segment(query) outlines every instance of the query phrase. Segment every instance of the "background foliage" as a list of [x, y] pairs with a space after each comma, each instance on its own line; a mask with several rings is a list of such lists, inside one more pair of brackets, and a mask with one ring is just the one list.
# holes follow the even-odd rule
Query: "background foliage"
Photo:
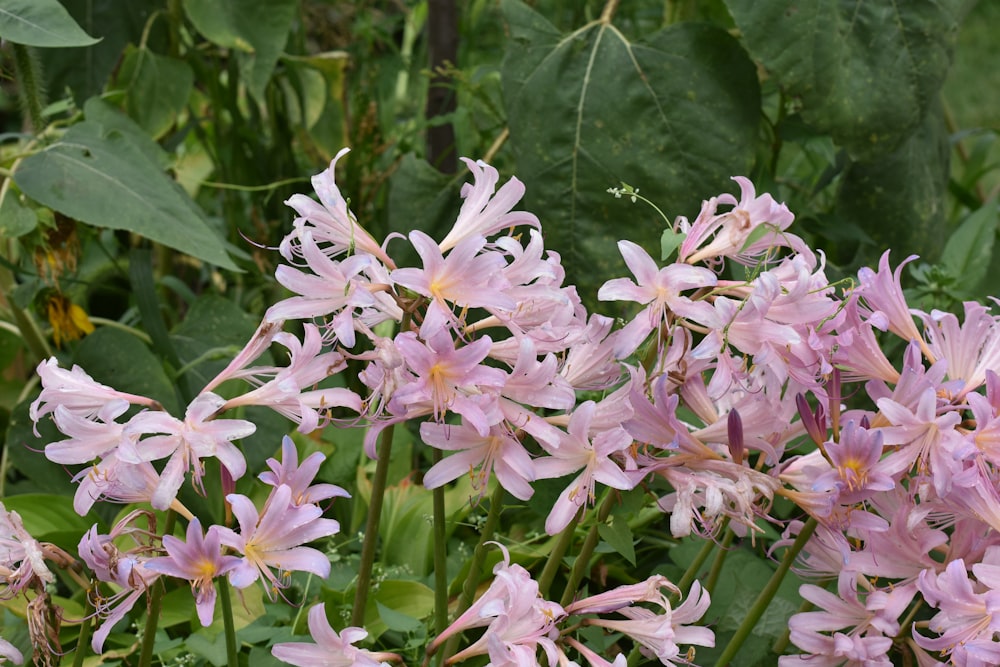
[[[0, 423], [5, 433], [2, 496], [50, 541], [73, 545], [90, 522], [63, 520], [69, 497], [40, 504], [32, 494], [69, 494], [67, 474], [30, 450], [45, 442], [32, 433], [26, 414], [36, 362], [54, 352], [64, 364], [81, 363], [99, 381], [175, 404], [249, 337], [266, 305], [278, 297], [271, 249], [286, 232], [293, 217], [283, 203], [344, 146], [353, 148], [337, 178], [354, 211], [375, 236], [419, 228], [434, 234], [454, 219], [464, 170], [454, 157], [484, 158], [528, 185], [523, 207], [539, 215], [586, 303], [594, 304], [597, 285], [622, 270], [614, 242], [625, 237], [657, 249], [664, 226], [654, 211], [608, 195], [607, 189], [627, 182], [672, 217], [695, 214], [702, 199], [734, 188], [728, 177], [743, 174], [798, 213], [798, 232], [826, 252], [832, 278], [850, 274], [891, 246], [895, 260], [917, 252], [911, 283], [926, 307], [954, 308], [962, 299], [1000, 293], [1000, 259], [996, 259], [999, 71], [993, 46], [1000, 6], [968, 0], [844, 3], [829, 0], [765, 3], [748, 0], [500, 1], [169, 0], [0, 0], [2, 95], [0, 99], [0, 320]], [[372, 610], [399, 645], [420, 644], [412, 619], [429, 613], [427, 549], [396, 550]], [[414, 455], [400, 458], [385, 543], [413, 544], [429, 497], [407, 481]], [[631, 553], [631, 531], [601, 534], [611, 569], [634, 565], [679, 572], [691, 557], [689, 546], [673, 544], [669, 563], [657, 549]], [[352, 435], [308, 444], [331, 455], [323, 474], [330, 482], [352, 482], [362, 456]], [[273, 452], [288, 424], [261, 416], [248, 448], [251, 468]], [[537, 517], [529, 504], [515, 523], [534, 558], [546, 551], [536, 543]], [[217, 632], [197, 631], [185, 648], [211, 662], [219, 651]], [[715, 601], [721, 633], [739, 598]], [[776, 616], [759, 639], [761, 653], [784, 628]], [[351, 597], [336, 588], [337, 571], [324, 594], [330, 603], [344, 605]], [[356, 530], [365, 508], [361, 497], [341, 522]], [[287, 624], [290, 618], [248, 618], [250, 629]], [[189, 608], [168, 614], [163, 628], [190, 621]], [[448, 511], [465, 521], [460, 491]], [[748, 559], [767, 576], [767, 561], [750, 552]], [[632, 517], [622, 530], [638, 529], [646, 517]]]

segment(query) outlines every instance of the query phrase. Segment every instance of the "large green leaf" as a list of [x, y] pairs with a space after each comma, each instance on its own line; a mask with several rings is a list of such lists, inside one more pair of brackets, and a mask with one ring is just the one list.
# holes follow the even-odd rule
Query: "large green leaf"
[[[78, 104], [102, 92], [112, 72], [120, 63], [123, 50], [128, 43], [139, 43], [142, 38], [143, 29], [152, 13], [165, 7], [165, 0], [65, 0], [60, 1], [78, 24], [89, 33], [102, 37], [99, 43], [83, 48], [45, 49], [39, 52], [48, 89], [53, 97], [61, 97], [68, 87]], [[150, 43], [160, 43], [165, 32], [166, 21], [156, 21], [149, 36]]]
[[850, 150], [857, 157], [871, 158], [899, 146], [919, 125], [925, 112], [936, 98], [949, 67], [952, 47], [967, 0], [910, 0], [906, 2], [861, 2], [841, 0], [798, 0], [794, 2], [761, 2], [757, 0], [726, 0], [747, 47], [790, 96], [799, 101], [803, 118]]
[[238, 269], [227, 254], [224, 240], [209, 227], [208, 222], [189, 198], [165, 173], [119, 131], [106, 131], [102, 125], [89, 121], [71, 127], [61, 140], [22, 161], [14, 174], [15, 183], [31, 198], [70, 217], [92, 225], [127, 230], [220, 267]]
[[126, 88], [125, 105], [129, 115], [152, 136], [158, 137], [168, 130], [174, 123], [177, 115], [186, 105], [194, 84], [194, 75], [188, 64], [183, 61], [157, 54], [145, 47], [137, 48], [130, 47], [126, 52], [119, 80]]
[[511, 38], [503, 66], [504, 98], [519, 177], [528, 184], [525, 207], [537, 213], [544, 224], [549, 245], [562, 252], [572, 280], [582, 287], [581, 294], [590, 294], [606, 279], [624, 269], [614, 244], [620, 237], [632, 238], [654, 253], [665, 223], [650, 208], [634, 208], [627, 199], [613, 199], [606, 190], [624, 181], [637, 188], [670, 215], [697, 215], [701, 199], [735, 188], [728, 177], [747, 173], [752, 163], [760, 113], [760, 95], [755, 67], [737, 42], [717, 26], [688, 23], [676, 24], [638, 41], [631, 41], [612, 24], [596, 21], [564, 36], [547, 20], [517, 0], [504, 0], [502, 7], [510, 26]]
[[57, 0], [0, 0], [0, 37], [11, 42], [38, 47], [69, 47], [86, 46], [96, 43], [99, 39], [91, 37], [77, 24], [66, 10]]
[[877, 159], [850, 164], [843, 176], [835, 210], [844, 221], [856, 223], [872, 237], [876, 244], [876, 252], [871, 256], [858, 258], [867, 263], [875, 263], [883, 249], [891, 247], [897, 260], [915, 252], [928, 262], [935, 262], [941, 253], [948, 230], [944, 224], [949, 166], [949, 143], [940, 109], [935, 105], [915, 133], [893, 152]]
[[953, 276], [960, 277], [963, 290], [971, 299], [979, 296], [979, 286], [989, 272], [998, 223], [998, 209], [995, 201], [990, 201], [968, 216], [951, 235], [944, 247], [941, 259], [942, 263], [950, 269]]
[[217, 45], [236, 50], [241, 75], [246, 82], [249, 92], [259, 100], [263, 99], [263, 92], [285, 44], [298, 8], [298, 0], [185, 0], [184, 7], [188, 16], [200, 33]]

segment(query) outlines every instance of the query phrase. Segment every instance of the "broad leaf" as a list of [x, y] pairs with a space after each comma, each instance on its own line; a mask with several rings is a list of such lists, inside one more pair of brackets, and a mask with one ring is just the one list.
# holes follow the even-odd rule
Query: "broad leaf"
[[802, 118], [850, 150], [855, 157], [870, 157], [893, 150], [915, 131], [937, 95], [950, 65], [951, 50], [966, 0], [913, 0], [906, 2], [846, 2], [842, 0], [802, 0], [794, 3], [751, 0], [726, 0], [749, 51], [779, 83], [787, 95], [801, 104]]
[[0, 37], [15, 43], [38, 47], [75, 47], [93, 45], [100, 40], [89, 35], [83, 30], [57, 0], [0, 0]]
[[[93, 96], [102, 93], [111, 74], [120, 63], [123, 50], [128, 43], [139, 43], [142, 38], [143, 29], [152, 13], [163, 8], [164, 0], [129, 0], [125, 3], [118, 0], [60, 0], [72, 17], [86, 32], [102, 37], [99, 43], [83, 48], [44, 49], [39, 54], [48, 89], [53, 96], [62, 96], [67, 87], [71, 90], [75, 101], [79, 104]], [[157, 21], [149, 40], [155, 41], [166, 22]]]
[[144, 153], [117, 131], [106, 132], [98, 123], [86, 121], [72, 127], [61, 140], [22, 161], [14, 175], [15, 182], [31, 198], [70, 217], [92, 225], [127, 230], [222, 268], [238, 269], [227, 254], [225, 243], [209, 226], [207, 221], [190, 199], [158, 166], [150, 162]]
[[184, 7], [188, 16], [199, 32], [217, 45], [236, 50], [241, 75], [246, 82], [249, 91], [257, 100], [262, 100], [264, 89], [282, 51], [298, 9], [298, 0], [185, 0]]
[[971, 299], [978, 295], [978, 287], [986, 276], [989, 268], [997, 233], [998, 215], [997, 205], [994, 201], [990, 201], [968, 216], [951, 235], [944, 247], [941, 259], [942, 263], [951, 270], [952, 274], [961, 278], [961, 286]]
[[126, 89], [125, 105], [129, 116], [151, 135], [157, 137], [167, 131], [175, 121], [177, 115], [186, 105], [194, 84], [194, 75], [188, 64], [183, 61], [154, 53], [147, 48], [130, 48], [126, 52], [119, 81]]
[[895, 256], [904, 257], [912, 253], [920, 255], [925, 261], [934, 262], [939, 258], [948, 230], [944, 224], [948, 176], [949, 151], [948, 138], [940, 112], [936, 108], [927, 115], [920, 128], [900, 147], [888, 155], [869, 161], [851, 163], [842, 178], [836, 210], [844, 221], [857, 224], [874, 239], [877, 251], [872, 256], [859, 258], [867, 263], [874, 264], [884, 248], [892, 247]]
[[544, 18], [517, 0], [504, 0], [502, 7], [512, 32], [502, 71], [505, 103], [519, 178], [529, 185], [523, 207], [537, 213], [546, 226], [548, 244], [562, 253], [570, 282], [578, 283], [582, 295], [592, 295], [603, 281], [624, 270], [614, 242], [627, 236], [652, 250], [659, 245], [664, 223], [657, 213], [608, 195], [607, 188], [629, 182], [670, 216], [696, 216], [702, 199], [735, 188], [728, 177], [748, 172], [752, 163], [760, 110], [760, 95], [755, 67], [737, 42], [723, 30], [706, 24], [678, 23], [636, 42], [631, 40], [610, 23], [594, 22], [564, 36]]

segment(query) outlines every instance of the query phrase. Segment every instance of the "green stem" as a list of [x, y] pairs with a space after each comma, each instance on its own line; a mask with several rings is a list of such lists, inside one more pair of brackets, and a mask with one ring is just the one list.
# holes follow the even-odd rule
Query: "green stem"
[[735, 535], [732, 530], [726, 530], [723, 536], [708, 576], [702, 585], [704, 589], [710, 593], [714, 590], [722, 569], [727, 554]]
[[539, 593], [543, 598], [547, 598], [549, 589], [562, 562], [563, 557], [574, 538], [581, 514], [579, 511], [559, 535], [549, 554], [548, 559], [538, 579]]
[[[148, 592], [149, 597], [148, 612], [143, 637], [139, 662], [139, 667], [149, 667], [152, 663], [153, 648], [155, 643], [155, 636], [161, 609], [162, 599], [164, 588], [161, 582], [157, 581], [152, 590]], [[172, 534], [177, 515], [172, 509], [166, 513], [166, 517], [163, 535], [168, 535]]]
[[221, 575], [217, 580], [218, 592], [221, 604], [221, 608], [226, 638], [226, 644], [228, 667], [239, 667], [236, 637], [230, 592], [227, 578]]
[[724, 667], [731, 662], [771, 602], [786, 574], [797, 557], [814, 532], [817, 526], [817, 520], [811, 517], [803, 526], [791, 547], [786, 552], [781, 562], [763, 590], [759, 594], [744, 620], [715, 664], [718, 667]]
[[81, 624], [77, 645], [74, 656], [73, 667], [82, 667], [89, 642], [92, 628], [93, 614], [87, 614], [84, 618]]
[[568, 606], [573, 600], [577, 592], [577, 588], [589, 567], [589, 561], [599, 541], [599, 526], [606, 521], [611, 509], [615, 497], [614, 493], [609, 490], [599, 509], [596, 521], [589, 531], [571, 570], [560, 604], [564, 607]]
[[42, 112], [44, 105], [44, 95], [41, 87], [38, 61], [28, 47], [22, 44], [12, 43], [16, 78], [19, 83], [19, 93], [33, 131], [38, 134], [44, 126]]
[[718, 544], [713, 540], [709, 539], [704, 541], [703, 545], [683, 575], [680, 581], [676, 584], [679, 590], [682, 594], [686, 593], [697, 576], [708, 557], [714, 550]]
[[[435, 588], [435, 629], [437, 634], [442, 634], [448, 625], [448, 590], [447, 567], [447, 539], [444, 486], [437, 486], [433, 491], [434, 574]], [[434, 464], [440, 462], [444, 456], [442, 450], [433, 447], [432, 460]]]
[[381, 509], [387, 484], [388, 473], [390, 462], [394, 425], [389, 425], [382, 431], [377, 457], [376, 470], [373, 480], [366, 521], [351, 621], [352, 626], [363, 627], [367, 600], [369, 596], [381, 515]]
[[[486, 556], [486, 543], [492, 540], [500, 518], [503, 502], [504, 490], [498, 483], [490, 499], [490, 505], [485, 522], [481, 530], [480, 537], [472, 556], [468, 573], [466, 577], [455, 614], [457, 618], [472, 605], [478, 585], [482, 566]], [[441, 655], [442, 663], [454, 653], [459, 637], [457, 633], [447, 641]]]

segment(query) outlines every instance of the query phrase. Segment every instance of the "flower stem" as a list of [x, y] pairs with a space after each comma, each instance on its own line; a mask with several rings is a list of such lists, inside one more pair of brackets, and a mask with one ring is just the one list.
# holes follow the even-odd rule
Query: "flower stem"
[[559, 535], [549, 554], [548, 559], [538, 579], [539, 593], [543, 598], [547, 598], [548, 592], [556, 573], [569, 546], [573, 541], [581, 513], [578, 512], [563, 531]]
[[369, 596], [381, 515], [381, 509], [386, 487], [390, 462], [394, 425], [390, 424], [382, 431], [366, 521], [354, 601], [351, 619], [351, 626], [363, 627], [367, 600]]
[[[162, 599], [164, 588], [161, 582], [156, 582], [152, 590], [148, 592], [149, 600], [147, 617], [143, 637], [139, 662], [139, 667], [149, 667], [152, 663], [153, 648], [155, 643], [155, 636], [161, 609]], [[164, 528], [162, 535], [168, 535], [172, 534], [177, 514], [172, 510], [167, 512]]]
[[[448, 589], [447, 566], [447, 533], [444, 490], [444, 486], [439, 486], [433, 489], [434, 574], [435, 588], [435, 630], [437, 634], [442, 634], [448, 625]], [[433, 447], [432, 460], [435, 465], [443, 459], [443, 452], [439, 449]]]
[[82, 667], [90, 639], [93, 619], [93, 614], [87, 614], [84, 618], [81, 624], [77, 644], [74, 655], [73, 663], [73, 667]]
[[780, 564], [764, 588], [758, 596], [746, 617], [715, 664], [718, 667], [724, 667], [731, 662], [771, 602], [786, 574], [797, 557], [814, 532], [817, 526], [816, 518], [811, 517], [804, 525], [792, 545], [786, 552]]
[[[468, 571], [458, 603], [455, 615], [456, 619], [471, 606], [477, 589], [480, 576], [480, 570], [486, 557], [486, 543], [492, 540], [500, 517], [503, 502], [504, 490], [498, 483], [490, 499], [490, 505], [485, 522], [481, 530], [480, 538], [474, 550]], [[447, 641], [441, 655], [442, 664], [453, 654], [459, 640], [457, 633]]]
[[226, 639], [226, 644], [228, 667], [239, 667], [236, 638], [232, 607], [230, 592], [228, 581], [225, 576], [220, 576], [217, 581], [218, 591], [221, 604], [221, 608]]
[[[692, 562], [684, 573], [680, 581], [676, 584], [681, 594], [686, 594], [708, 557], [718, 545], [715, 540], [707, 539], [704, 543]], [[728, 524], [728, 516], [721, 527], [724, 530]]]
[[715, 556], [707, 578], [702, 584], [704, 589], [710, 593], [713, 591], [720, 575], [725, 559], [735, 535], [732, 530], [726, 530]]
[[564, 607], [572, 602], [577, 592], [577, 588], [582, 580], [584, 575], [588, 568], [590, 559], [599, 541], [599, 526], [605, 522], [609, 514], [615, 497], [613, 493], [609, 490], [598, 510], [596, 521], [589, 531], [571, 570], [560, 604]]

